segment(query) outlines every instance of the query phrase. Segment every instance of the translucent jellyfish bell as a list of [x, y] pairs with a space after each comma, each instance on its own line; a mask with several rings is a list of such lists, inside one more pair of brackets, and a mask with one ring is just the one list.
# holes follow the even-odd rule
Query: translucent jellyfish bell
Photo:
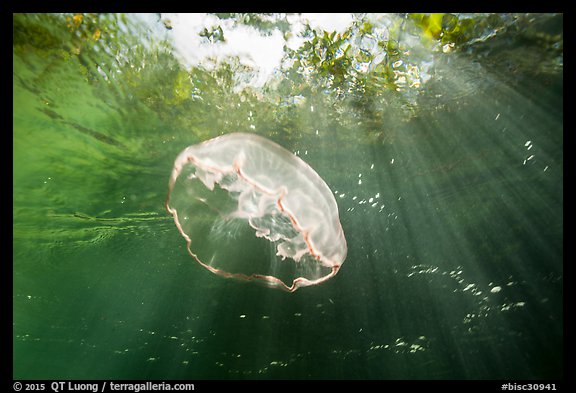
[[198, 263], [210, 271], [223, 277], [255, 282], [292, 292], [300, 287], [320, 284], [334, 276], [346, 258], [347, 245], [339, 219], [338, 208], [332, 192], [320, 176], [304, 161], [279, 145], [255, 134], [232, 133], [187, 148], [176, 158], [169, 182], [169, 191], [166, 206], [186, 242], [189, 253]]

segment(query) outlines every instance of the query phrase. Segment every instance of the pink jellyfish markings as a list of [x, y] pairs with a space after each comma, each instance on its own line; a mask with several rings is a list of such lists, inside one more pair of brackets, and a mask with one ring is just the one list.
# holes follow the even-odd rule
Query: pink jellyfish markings
[[222, 277], [255, 282], [290, 292], [302, 287], [321, 284], [337, 274], [347, 255], [347, 245], [339, 218], [338, 207], [332, 192], [322, 178], [304, 161], [276, 143], [254, 134], [231, 133], [188, 147], [176, 158], [170, 178], [166, 208], [173, 216], [176, 226], [186, 241], [188, 252], [201, 266]]

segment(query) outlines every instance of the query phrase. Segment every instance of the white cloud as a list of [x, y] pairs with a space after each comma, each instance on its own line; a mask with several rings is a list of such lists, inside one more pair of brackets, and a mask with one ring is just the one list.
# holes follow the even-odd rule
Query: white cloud
[[[241, 62], [254, 68], [257, 72], [251, 83], [256, 86], [262, 86], [280, 63], [283, 53], [284, 40], [281, 33], [276, 30], [269, 36], [263, 36], [254, 28], [242, 25], [234, 26], [232, 20], [222, 20], [213, 15], [203, 14], [165, 14], [162, 19], [169, 19], [172, 27], [171, 34], [176, 55], [186, 67], [202, 65], [207, 58], [211, 57], [221, 60], [229, 56], [238, 56]], [[206, 28], [210, 29], [218, 26], [223, 29], [225, 42], [210, 43], [198, 34]]]
[[308, 22], [312, 28], [321, 29], [329, 32], [336, 31], [337, 33], [341, 33], [345, 31], [347, 27], [349, 27], [353, 19], [352, 14], [346, 13], [302, 13], [302, 18], [308, 21]]
[[[175, 56], [179, 59], [184, 67], [188, 68], [202, 65], [206, 66], [206, 59], [211, 58], [222, 60], [230, 56], [237, 56], [242, 64], [252, 67], [256, 72], [250, 84], [256, 87], [263, 86], [280, 64], [284, 53], [282, 48], [285, 44], [292, 49], [297, 50], [304, 40], [299, 35], [305, 23], [309, 23], [313, 28], [321, 30], [343, 32], [350, 24], [352, 20], [352, 14], [324, 13], [315, 13], [286, 16], [292, 30], [290, 39], [285, 43], [281, 31], [275, 30], [268, 36], [262, 35], [257, 29], [243, 25], [234, 25], [233, 19], [220, 19], [215, 15], [195, 13], [186, 14], [162, 14], [161, 21], [154, 17], [141, 17], [149, 25], [154, 24], [152, 31], [158, 32], [164, 28], [159, 29], [162, 23], [171, 25], [170, 31], [166, 31], [166, 37], [172, 41]], [[222, 27], [225, 42], [209, 42], [199, 35], [205, 28], [209, 30], [218, 26]]]

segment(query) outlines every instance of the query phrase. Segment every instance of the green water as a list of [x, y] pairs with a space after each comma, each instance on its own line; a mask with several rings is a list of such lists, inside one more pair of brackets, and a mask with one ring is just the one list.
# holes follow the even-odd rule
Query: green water
[[[402, 39], [405, 64], [411, 56], [420, 56], [421, 86], [384, 83], [377, 67], [363, 79], [351, 70], [318, 65], [309, 80], [288, 70], [262, 88], [241, 85], [250, 71], [233, 59], [212, 70], [207, 63], [189, 69], [179, 63], [168, 40], [156, 36], [168, 22], [153, 19], [147, 30], [132, 16], [107, 15], [78, 17], [59, 15], [14, 15], [13, 68], [13, 379], [318, 379], [554, 379], [563, 377], [563, 74], [561, 55], [562, 15], [534, 15], [474, 41], [469, 37], [449, 53], [421, 44], [431, 29], [402, 27], [417, 40]], [[238, 131], [258, 133], [293, 151], [312, 166], [335, 193], [349, 253], [337, 276], [323, 284], [289, 293], [224, 279], [200, 267], [187, 253], [185, 243], [164, 206], [173, 160], [184, 147], [221, 134]], [[424, 68], [431, 77], [424, 82]]]

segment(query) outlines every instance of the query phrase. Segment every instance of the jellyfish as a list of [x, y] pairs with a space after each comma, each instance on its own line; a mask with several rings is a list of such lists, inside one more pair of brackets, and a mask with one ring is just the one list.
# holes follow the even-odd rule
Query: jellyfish
[[245, 133], [231, 133], [188, 147], [177, 156], [169, 181], [169, 189], [166, 206], [187, 245], [188, 252], [196, 262], [211, 272], [222, 277], [254, 282], [293, 293], [297, 288], [321, 284], [337, 274], [347, 255], [347, 244], [339, 218], [338, 207], [332, 192], [325, 182], [306, 162], [279, 145], [261, 136]]

